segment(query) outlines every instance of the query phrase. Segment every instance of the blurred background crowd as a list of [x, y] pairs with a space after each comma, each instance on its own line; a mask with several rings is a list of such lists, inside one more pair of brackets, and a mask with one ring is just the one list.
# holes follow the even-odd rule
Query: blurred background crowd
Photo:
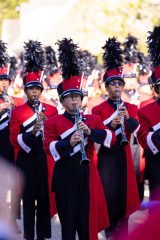
[[146, 41], [148, 31], [152, 29], [154, 25], [158, 25], [160, 20], [159, 15], [160, 6], [157, 0], [142, 0], [114, 1], [103, 0], [99, 1], [95, 0], [53, 0], [5, 0], [7, 1], [0, 0], [1, 18], [0, 24], [1, 32], [1, 39], [9, 45], [7, 46], [11, 59], [11, 64], [10, 73], [12, 76], [12, 83], [9, 90], [11, 95], [24, 98], [23, 94], [23, 67], [24, 63], [23, 56], [23, 50], [24, 42], [30, 39], [41, 41], [45, 48], [46, 56], [46, 64], [47, 66], [43, 83], [45, 89], [42, 96], [43, 100], [57, 106], [61, 112], [61, 106], [59, 106], [56, 86], [61, 80], [59, 68], [56, 58], [56, 40], [65, 37], [70, 37], [79, 45], [81, 53], [80, 55], [84, 65], [84, 74], [83, 89], [88, 93], [83, 104], [87, 112], [95, 105], [103, 101], [107, 94], [102, 83], [103, 72], [102, 57], [103, 52], [102, 47], [107, 38], [114, 36], [121, 41], [124, 51], [124, 61], [126, 74], [133, 73], [133, 76], [126, 77], [125, 91], [123, 99], [139, 105], [143, 101], [148, 100], [153, 94], [148, 81], [150, 74], [150, 65], [149, 61]]

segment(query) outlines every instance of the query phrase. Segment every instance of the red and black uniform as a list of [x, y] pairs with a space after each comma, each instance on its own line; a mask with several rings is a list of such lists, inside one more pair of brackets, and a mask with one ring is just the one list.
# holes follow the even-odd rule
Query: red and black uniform
[[[117, 142], [109, 149], [105, 148], [101, 146], [98, 153], [98, 168], [103, 185], [104, 190], [109, 213], [110, 227], [109, 229], [112, 231], [117, 228], [119, 220], [120, 220], [126, 216], [128, 216], [139, 208], [139, 199], [138, 194], [135, 174], [133, 164], [133, 162], [130, 145], [122, 146], [120, 145], [121, 137], [121, 129], [119, 125], [114, 131], [117, 136]], [[111, 122], [118, 114], [116, 103], [110, 99], [93, 108], [92, 113], [96, 114], [100, 116], [104, 124], [113, 130], [111, 126]], [[125, 102], [121, 102], [121, 105], [125, 105], [127, 109], [130, 116], [128, 120], [125, 120], [125, 131], [127, 139], [130, 140], [131, 133], [137, 134], [136, 133], [138, 127], [137, 114], [137, 108], [135, 105]]]
[[[0, 156], [2, 157], [7, 161], [13, 164], [14, 162], [14, 157], [13, 150], [10, 143], [9, 134], [10, 136], [9, 129], [10, 114], [9, 110], [2, 110], [4, 111], [0, 112], [0, 147]], [[3, 95], [0, 95], [0, 104], [4, 102]]]
[[[43, 149], [43, 145], [42, 136], [40, 133], [35, 136], [32, 133], [33, 128], [37, 120], [37, 115], [34, 110], [35, 110], [31, 103], [28, 100], [28, 102], [14, 109], [12, 112], [10, 124], [10, 132], [12, 133], [10, 136], [11, 144], [13, 145], [15, 154], [16, 164], [22, 171], [24, 175], [25, 179], [25, 186], [22, 195], [23, 202], [24, 236], [27, 239], [34, 240], [35, 216], [35, 210], [37, 218], [36, 225], [37, 238], [51, 238], [51, 232], [50, 212], [49, 203], [48, 183], [47, 174], [47, 161], [45, 153]], [[57, 114], [57, 109], [54, 107], [47, 104], [39, 103], [39, 111], [45, 110], [44, 114], [48, 118]], [[37, 200], [37, 205], [35, 209], [35, 200]]]
[[[9, 110], [5, 110], [0, 113], [0, 147], [1, 145], [0, 152], [0, 156], [2, 157], [9, 162], [9, 163], [14, 164], [14, 156], [12, 146], [11, 147], [9, 136], [10, 136], [9, 125], [10, 119], [11, 109], [7, 109]], [[17, 102], [17, 98], [13, 98], [14, 104], [15, 107], [19, 106], [22, 101], [20, 102], [18, 97], [18, 101]], [[4, 101], [3, 94], [0, 94], [0, 104], [5, 102]]]
[[[9, 110], [5, 110], [0, 113], [0, 147], [1, 145], [0, 152], [0, 156], [3, 157], [4, 160], [11, 164], [14, 168], [15, 166], [14, 153], [13, 148], [10, 142], [10, 132], [9, 127], [10, 121], [11, 109], [7, 109]], [[19, 196], [16, 196], [16, 202], [14, 198], [15, 193], [14, 193], [11, 188], [11, 216], [16, 218], [20, 218], [20, 210], [18, 201], [17, 197]], [[12, 97], [12, 98], [14, 102], [14, 107], [16, 107], [20, 105], [24, 102], [23, 99]], [[2, 93], [0, 96], [0, 104], [3, 103], [4, 103], [4, 99]], [[9, 178], [9, 175], [8, 176]], [[18, 209], [15, 209], [16, 208]]]
[[[144, 150], [140, 145], [140, 161], [139, 170], [140, 174], [139, 177], [140, 181], [144, 181], [144, 179], [148, 179], [147, 174], [146, 164], [146, 160], [144, 156]], [[139, 109], [140, 108], [142, 108], [151, 103], [155, 101], [156, 101], [157, 98], [155, 97], [153, 97], [149, 99], [141, 102], [140, 105]], [[144, 188], [143, 191], [144, 193]]]
[[97, 157], [94, 145], [94, 141], [102, 144], [109, 149], [116, 139], [115, 135], [103, 125], [99, 117], [92, 115], [83, 115], [82, 120], [88, 125], [91, 130], [91, 136], [84, 135], [84, 143], [87, 156], [90, 161], [90, 165], [86, 166], [82, 166], [80, 163], [82, 157], [81, 152], [80, 144], [76, 144], [73, 148], [70, 144], [71, 135], [76, 131], [75, 117], [66, 112], [64, 114], [53, 117], [45, 122], [45, 136], [44, 147], [47, 153], [50, 153], [54, 159], [55, 163], [52, 182], [52, 190], [55, 191], [56, 200], [56, 204], [62, 228], [62, 240], [74, 240], [77, 230], [80, 240], [98, 240], [98, 232], [105, 228], [109, 225], [107, 209], [103, 190], [97, 169], [96, 162], [97, 164]]
[[144, 150], [144, 156], [146, 160], [146, 167], [147, 179], [149, 180], [149, 184], [151, 196], [152, 199], [154, 199], [154, 191], [160, 184], [160, 173], [159, 175], [160, 167], [160, 163], [159, 159], [160, 155], [160, 122], [159, 124], [160, 118], [160, 99], [156, 100], [158, 101], [153, 102], [142, 108], [138, 111], [138, 114], [140, 126], [137, 136], [138, 136], [139, 143], [140, 143]]

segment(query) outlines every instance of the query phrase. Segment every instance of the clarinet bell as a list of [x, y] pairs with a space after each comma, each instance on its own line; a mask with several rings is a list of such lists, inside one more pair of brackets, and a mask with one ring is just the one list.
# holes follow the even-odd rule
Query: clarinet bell
[[90, 161], [87, 157], [85, 152], [82, 153], [82, 158], [80, 162], [80, 165], [85, 166], [89, 165], [90, 163]]
[[90, 160], [88, 159], [84, 159], [80, 161], [80, 165], [84, 166], [88, 166], [90, 164]]
[[120, 145], [122, 146], [126, 146], [128, 143], [128, 141], [125, 134], [122, 134], [121, 136], [121, 140]]

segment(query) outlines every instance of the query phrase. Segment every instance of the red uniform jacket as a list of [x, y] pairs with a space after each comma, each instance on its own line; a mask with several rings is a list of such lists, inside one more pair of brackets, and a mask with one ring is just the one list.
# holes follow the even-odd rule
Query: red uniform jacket
[[[140, 162], [140, 171], [142, 174], [141, 175], [141, 179], [143, 179], [143, 176], [146, 165], [145, 167], [145, 161], [143, 149], [144, 148], [140, 147], [140, 159], [141, 157]], [[151, 103], [155, 101], [156, 99], [157, 98], [153, 97], [149, 99], [141, 102], [140, 105], [140, 107], [138, 108], [142, 108]]]
[[[90, 202], [89, 225], [89, 232], [90, 240], [97, 240], [98, 236], [97, 233], [109, 225], [107, 209], [103, 190], [102, 186], [96, 165], [97, 157], [94, 145], [94, 143], [89, 137], [85, 137], [85, 145], [88, 145], [87, 149], [87, 156], [90, 160], [90, 174], [89, 178], [90, 196]], [[76, 130], [76, 125], [72, 122], [64, 115], [58, 115], [52, 118], [45, 122], [45, 136], [44, 147], [47, 153], [50, 153], [53, 157], [55, 161], [59, 161], [63, 157], [68, 154], [71, 156], [80, 151], [80, 144], [79, 144], [72, 148], [69, 141], [67, 142], [65, 139]], [[115, 135], [109, 130], [105, 128], [101, 121], [97, 116], [91, 115], [84, 115], [86, 119], [85, 123], [91, 128], [93, 132], [99, 129], [105, 129], [104, 134], [105, 132], [104, 142], [103, 142], [106, 147], [110, 147], [114, 143], [116, 139]], [[93, 135], [95, 134], [95, 138], [98, 135], [94, 132]]]
[[160, 149], [160, 146], [157, 140], [156, 135], [156, 131], [158, 131], [160, 127], [160, 107], [158, 102], [156, 101], [152, 103], [151, 103], [146, 106], [142, 108], [138, 111], [139, 122], [140, 124], [140, 128], [138, 132], [138, 138], [139, 142], [143, 148], [149, 151], [153, 156], [159, 153]]
[[[131, 151], [130, 144], [129, 144], [125, 146], [126, 157], [127, 167], [127, 185], [126, 206], [126, 216], [128, 216], [138, 209], [140, 205], [139, 200], [137, 187], [135, 174], [134, 169], [132, 156]], [[109, 126], [112, 120], [116, 117], [118, 113], [108, 101], [111, 101], [109, 100], [106, 101], [97, 106], [92, 109], [92, 113], [100, 116], [102, 120], [105, 125]], [[127, 122], [125, 125], [125, 131], [128, 142], [130, 139], [131, 133], [136, 134], [138, 130], [138, 124], [132, 124], [132, 119], [138, 119], [137, 114], [138, 109], [137, 106], [126, 102], [120, 104], [127, 106], [126, 107], [129, 113], [130, 118], [127, 125]], [[114, 131], [118, 138], [118, 136], [121, 132], [119, 128]], [[117, 154], [115, 153], [114, 153], [112, 154]], [[129, 127], [130, 124], [130, 129]]]
[[156, 99], [153, 97], [149, 99], [141, 102], [140, 104], [140, 108], [141, 108], [155, 101]]
[[[15, 156], [17, 156], [17, 154], [20, 148], [21, 148], [26, 152], [30, 152], [31, 150], [31, 146], [29, 146], [29, 144], [25, 142], [25, 139], [23, 139], [23, 133], [21, 133], [21, 128], [24, 127], [24, 132], [31, 132], [35, 123], [36, 119], [36, 114], [32, 108], [26, 103], [24, 103], [24, 104], [17, 107], [12, 111], [10, 127], [10, 132], [12, 133], [10, 137], [11, 142], [14, 147]], [[47, 118], [49, 118], [57, 114], [58, 113], [56, 108], [52, 106], [47, 104], [41, 103], [39, 108], [43, 108], [45, 105], [45, 113], [44, 113]]]

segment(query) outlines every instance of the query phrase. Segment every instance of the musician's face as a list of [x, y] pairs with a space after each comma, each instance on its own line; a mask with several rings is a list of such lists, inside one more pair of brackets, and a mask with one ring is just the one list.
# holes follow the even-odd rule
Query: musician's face
[[106, 89], [108, 93], [109, 97], [109, 98], [114, 99], [115, 99], [115, 92], [119, 91], [117, 92], [119, 92], [119, 96], [121, 96], [121, 94], [124, 88], [124, 83], [122, 81], [118, 80], [115, 80], [111, 81], [107, 86], [106, 84]]
[[66, 111], [70, 113], [70, 114], [74, 114], [74, 105], [78, 105], [77, 106], [79, 109], [82, 105], [82, 100], [81, 95], [77, 94], [70, 94], [66, 96], [62, 99], [62, 101], [61, 102]]
[[32, 103], [34, 101], [35, 97], [39, 98], [41, 94], [42, 90], [40, 87], [36, 86], [32, 87], [29, 87], [25, 89], [25, 93], [29, 101], [30, 100]]
[[7, 79], [0, 79], [0, 92], [4, 92], [3, 91], [4, 86], [7, 90], [10, 84], [10, 81]]

